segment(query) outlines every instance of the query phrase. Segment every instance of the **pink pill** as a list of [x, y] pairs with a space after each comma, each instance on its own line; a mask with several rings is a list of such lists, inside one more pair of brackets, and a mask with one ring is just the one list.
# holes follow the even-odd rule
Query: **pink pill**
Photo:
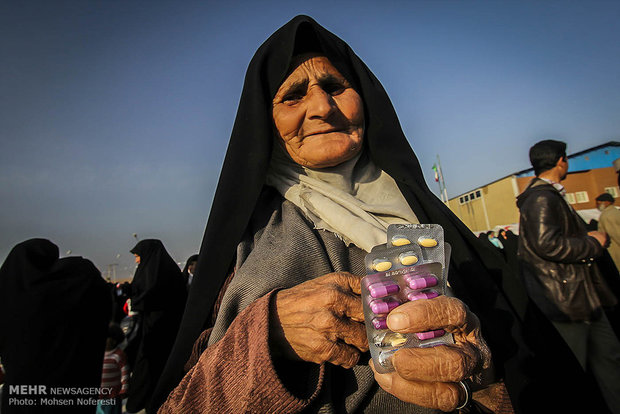
[[436, 338], [444, 335], [445, 333], [446, 332], [442, 329], [438, 329], [440, 330], [436, 330], [425, 332], [418, 333], [414, 334], [418, 337], [419, 340], [426, 340]]
[[407, 297], [409, 301], [413, 301], [421, 299], [431, 299], [436, 297], [439, 296], [439, 293], [435, 291], [431, 290], [423, 292], [411, 292], [407, 294]]
[[374, 298], [378, 298], [390, 295], [399, 291], [399, 285], [392, 281], [381, 282], [372, 284], [368, 288], [370, 295]]
[[423, 289], [429, 287], [436, 286], [438, 282], [437, 280], [438, 279], [433, 276], [427, 276], [429, 277], [416, 278], [412, 278], [408, 280], [408, 284], [410, 288], [415, 289]]
[[375, 300], [370, 303], [370, 307], [373, 313], [378, 314], [382, 314], [389, 313], [393, 309], [399, 306], [400, 302], [392, 298], [388, 298], [386, 299], [379, 299]]
[[385, 318], [373, 318], [371, 322], [375, 329], [381, 330], [383, 329], [387, 329], [387, 323]]

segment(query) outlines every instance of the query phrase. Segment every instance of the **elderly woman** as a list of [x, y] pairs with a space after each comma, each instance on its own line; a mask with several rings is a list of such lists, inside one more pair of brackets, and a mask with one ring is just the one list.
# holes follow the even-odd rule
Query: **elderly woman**
[[[517, 355], [528, 354], [522, 344], [511, 339], [521, 321], [496, 283], [500, 278], [501, 257], [479, 241], [427, 188], [418, 162], [402, 131], [389, 98], [374, 75], [344, 42], [307, 17], [298, 16], [281, 28], [262, 45], [250, 63], [233, 132], [202, 245], [195, 278], [179, 335], [155, 398], [163, 402], [161, 413], [199, 412], [337, 412], [430, 413], [453, 410], [466, 404], [470, 394], [461, 381], [469, 378], [478, 383], [495, 367], [490, 383], [503, 376], [515, 401], [528, 380], [520, 375]], [[441, 297], [404, 304], [391, 312], [388, 318], [389, 329], [405, 333], [442, 328], [454, 334], [455, 345], [397, 351], [393, 358], [395, 373], [377, 374], [369, 360], [360, 295], [360, 278], [365, 274], [363, 258], [375, 245], [384, 244], [389, 223], [440, 223], [452, 248], [449, 282], [456, 297]], [[491, 409], [511, 411], [510, 400], [501, 382], [493, 386], [482, 403]], [[510, 299], [523, 307], [525, 302]], [[493, 364], [487, 342], [493, 351]]]

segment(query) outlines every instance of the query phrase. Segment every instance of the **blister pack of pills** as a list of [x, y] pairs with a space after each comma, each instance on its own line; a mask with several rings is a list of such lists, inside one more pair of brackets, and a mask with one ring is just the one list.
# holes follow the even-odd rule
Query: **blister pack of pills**
[[442, 330], [405, 334], [389, 331], [386, 320], [388, 313], [405, 302], [433, 298], [446, 293], [446, 280], [444, 268], [446, 261], [443, 237], [443, 229], [437, 225], [397, 225], [392, 225], [392, 233], [388, 227], [388, 243], [374, 248], [366, 257], [365, 261], [367, 276], [362, 279], [362, 297], [366, 328], [371, 356], [378, 372], [383, 373], [393, 371], [391, 356], [399, 349], [410, 347], [430, 347], [453, 342], [452, 335]]

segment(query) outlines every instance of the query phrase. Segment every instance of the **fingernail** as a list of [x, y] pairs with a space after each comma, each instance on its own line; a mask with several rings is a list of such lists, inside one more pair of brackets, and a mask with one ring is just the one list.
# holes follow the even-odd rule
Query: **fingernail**
[[393, 330], [398, 330], [406, 328], [409, 324], [408, 317], [406, 314], [398, 312], [400, 313], [392, 313], [388, 315], [387, 322], [389, 328]]

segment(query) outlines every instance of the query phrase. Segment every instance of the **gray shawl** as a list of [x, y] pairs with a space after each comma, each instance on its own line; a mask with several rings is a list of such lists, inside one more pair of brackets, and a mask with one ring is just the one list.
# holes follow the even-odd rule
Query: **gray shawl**
[[[236, 315], [257, 299], [275, 289], [285, 289], [334, 271], [347, 271], [361, 276], [365, 274], [363, 261], [365, 252], [352, 245], [347, 247], [343, 241], [330, 232], [313, 229], [313, 225], [297, 207], [275, 195], [271, 210], [254, 216], [250, 230], [237, 248], [236, 273], [225, 293], [209, 342], [210, 346], [221, 339]], [[353, 369], [347, 370], [328, 364], [322, 391], [313, 406], [315, 411], [324, 413], [343, 412], [352, 413], [358, 411], [384, 413], [434, 413], [439, 411], [426, 409], [402, 402], [381, 389], [376, 383], [365, 355]]]

